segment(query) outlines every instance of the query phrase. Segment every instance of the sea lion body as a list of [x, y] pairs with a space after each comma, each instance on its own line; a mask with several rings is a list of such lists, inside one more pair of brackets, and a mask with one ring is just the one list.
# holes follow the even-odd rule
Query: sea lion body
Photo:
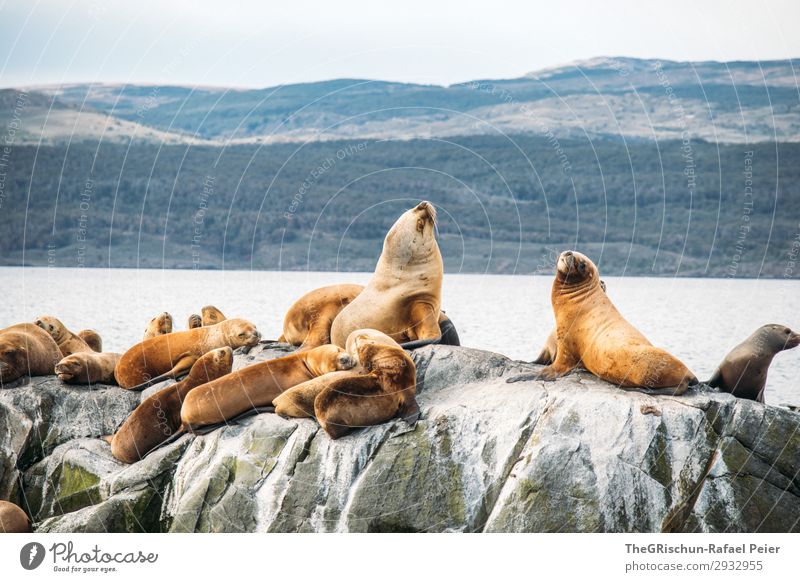
[[173, 320], [172, 315], [166, 312], [163, 312], [154, 317], [149, 321], [147, 326], [143, 335], [144, 340], [150, 339], [162, 335], [172, 333], [173, 329]]
[[330, 345], [324, 345], [309, 350], [299, 351], [287, 356], [257, 363], [238, 370], [199, 387], [187, 396], [181, 411], [182, 422], [189, 428], [221, 423], [236, 417], [250, 409], [273, 405], [274, 399], [287, 389], [321, 375], [339, 370], [350, 369], [354, 362], [343, 349]]
[[102, 352], [102, 338], [99, 333], [94, 330], [87, 329], [79, 331], [76, 335], [81, 339], [95, 352]]
[[214, 349], [227, 346], [233, 349], [241, 347], [252, 347], [257, 344], [261, 336], [252, 323], [243, 319], [229, 319], [216, 325], [171, 333], [154, 337], [137, 344], [124, 353], [115, 370], [115, 376], [119, 385], [124, 388], [140, 388], [170, 378], [175, 378], [187, 372], [202, 355]]
[[201, 317], [202, 325], [205, 326], [215, 325], [227, 319], [225, 315], [220, 310], [213, 306], [209, 305], [202, 308], [201, 311]]
[[122, 355], [110, 352], [100, 353], [91, 351], [75, 353], [62, 359], [55, 365], [55, 372], [59, 379], [66, 383], [77, 384], [116, 384], [115, 369]]
[[288, 310], [284, 320], [282, 341], [307, 349], [331, 343], [331, 327], [336, 316], [364, 290], [364, 286], [355, 284], [340, 284], [319, 288], [309, 292], [298, 299]]
[[[690, 386], [697, 383], [697, 379], [682, 362], [664, 350], [654, 346], [620, 314], [601, 287], [598, 269], [585, 255], [568, 250], [559, 257], [557, 272], [552, 291], [552, 302], [556, 320], [557, 350], [555, 361], [536, 375], [539, 379], [552, 380], [569, 372], [580, 364], [598, 377], [622, 387], [656, 390], [665, 389], [662, 393], [681, 394]], [[511, 380], [524, 379], [520, 377]]]
[[72, 332], [59, 320], [52, 316], [40, 316], [35, 320], [35, 324], [51, 335], [58, 345], [63, 357], [65, 357], [76, 353], [93, 351], [89, 345], [76, 334]]
[[56, 342], [48, 332], [33, 323], [22, 323], [0, 330], [0, 384], [6, 384], [14, 381], [24, 376], [41, 376], [53, 374], [55, 366], [63, 356]]
[[131, 463], [138, 461], [160, 444], [178, 432], [181, 427], [181, 407], [186, 396], [195, 388], [230, 373], [233, 361], [233, 355], [230, 347], [224, 347], [210, 351], [198, 359], [184, 379], [146, 398], [131, 414], [112, 438], [110, 443], [113, 456], [122, 462]]
[[413, 361], [397, 342], [385, 334], [376, 330], [364, 329], [354, 331], [347, 339], [348, 352], [358, 363], [358, 367], [350, 371], [327, 374], [291, 388], [274, 400], [275, 412], [284, 416], [299, 417], [315, 416], [321, 427], [334, 439], [345, 435], [353, 428], [375, 425], [399, 416], [410, 422], [415, 422], [419, 415], [419, 408], [416, 402], [416, 370]]
[[355, 330], [366, 328], [379, 330], [398, 342], [433, 339], [441, 337], [439, 325], [443, 271], [442, 259], [435, 236], [436, 213], [433, 204], [422, 202], [414, 208], [404, 213], [391, 228], [385, 239], [382, 253], [372, 278], [364, 290], [336, 316], [331, 327], [331, 340], [333, 344], [344, 347], [348, 337]]
[[17, 505], [8, 501], [0, 501], [0, 533], [30, 533], [32, 530], [31, 522], [26, 513]]
[[785, 326], [773, 324], [768, 324], [758, 329], [743, 342], [732, 349], [725, 357], [707, 384], [732, 394], [736, 397], [758, 401], [763, 403], [768, 371], [773, 359], [778, 352], [800, 346], [800, 334]]

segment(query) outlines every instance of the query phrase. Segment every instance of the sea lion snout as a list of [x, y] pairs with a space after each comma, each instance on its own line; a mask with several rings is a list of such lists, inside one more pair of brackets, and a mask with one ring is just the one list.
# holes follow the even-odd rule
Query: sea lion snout
[[797, 347], [800, 343], [800, 333], [791, 331], [785, 345], [784, 349], [791, 349]]
[[427, 201], [421, 201], [415, 208], [416, 212], [422, 215], [422, 217], [428, 219], [432, 222], [436, 223], [436, 211], [434, 205]]

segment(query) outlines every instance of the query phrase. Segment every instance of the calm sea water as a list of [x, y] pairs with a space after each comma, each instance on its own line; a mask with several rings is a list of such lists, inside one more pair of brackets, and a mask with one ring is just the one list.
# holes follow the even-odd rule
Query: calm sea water
[[[10, 267], [0, 268], [3, 298], [0, 308], [0, 328], [45, 314], [56, 315], [72, 330], [96, 328], [104, 337], [104, 350], [121, 352], [140, 340], [147, 321], [164, 310], [173, 314], [177, 329], [185, 329], [187, 316], [207, 304], [214, 304], [230, 317], [244, 317], [254, 322], [265, 338], [274, 339], [281, 335], [283, 316], [294, 300], [307, 291], [320, 286], [342, 282], [367, 283], [371, 273], [201, 271], [114, 269], [59, 269]], [[608, 293], [622, 313], [656, 345], [665, 348], [685, 362], [702, 380], [708, 377], [727, 352], [763, 323], [781, 323], [798, 330], [800, 322], [797, 300], [800, 295], [800, 281], [757, 280], [622, 278], [607, 277]], [[551, 277], [537, 277], [459, 274], [445, 276], [442, 306], [456, 323], [463, 345], [498, 352], [515, 359], [528, 360], [535, 358], [554, 323], [549, 297]], [[800, 405], [800, 348], [779, 354], [770, 369], [767, 396], [768, 402]]]

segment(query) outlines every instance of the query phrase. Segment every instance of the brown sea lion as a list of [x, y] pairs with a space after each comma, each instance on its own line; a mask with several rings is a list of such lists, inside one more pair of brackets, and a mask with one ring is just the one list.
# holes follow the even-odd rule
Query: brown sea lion
[[654, 394], [683, 394], [690, 385], [697, 384], [697, 379], [682, 362], [664, 350], [653, 346], [638, 330], [625, 320], [601, 288], [598, 269], [587, 256], [573, 251], [566, 251], [559, 256], [552, 292], [552, 299], [557, 331], [557, 352], [555, 361], [537, 374], [526, 374], [510, 378], [509, 382], [531, 379], [553, 380], [568, 373], [580, 364], [597, 376], [620, 387], [645, 389]]
[[138, 390], [158, 382], [185, 374], [201, 355], [218, 348], [228, 346], [234, 349], [241, 347], [254, 347], [261, 337], [254, 324], [244, 319], [229, 319], [216, 325], [171, 333], [154, 337], [137, 344], [124, 353], [115, 370], [115, 376], [119, 385], [124, 388]]
[[[552, 364], [556, 357], [557, 349], [557, 329], [554, 327], [551, 331], [538, 357], [532, 362], [536, 364], [545, 365]], [[601, 279], [600, 284], [602, 291], [606, 292], [606, 283]]]
[[202, 325], [207, 326], [214, 325], [227, 319], [225, 315], [220, 310], [213, 306], [209, 305], [202, 307], [201, 312]]
[[194, 390], [187, 396], [181, 411], [181, 419], [188, 430], [202, 426], [223, 423], [250, 410], [272, 405], [274, 399], [287, 389], [321, 375], [340, 370], [350, 369], [355, 364], [347, 351], [332, 345], [324, 345], [308, 350], [295, 352], [287, 356], [257, 363], [238, 370]]
[[336, 316], [364, 290], [364, 286], [355, 284], [339, 284], [319, 288], [307, 293], [294, 302], [285, 316], [283, 327], [283, 336], [278, 340], [307, 349], [331, 343], [330, 333], [332, 324]]
[[25, 376], [41, 376], [53, 374], [55, 366], [63, 356], [56, 342], [51, 335], [35, 324], [31, 323], [22, 323], [0, 330], [0, 385], [4, 385]]
[[0, 501], [0, 533], [28, 533], [32, 532], [31, 522], [26, 513], [20, 507], [13, 503], [6, 501]]
[[102, 339], [99, 333], [94, 330], [87, 329], [79, 331], [76, 335], [81, 339], [95, 352], [102, 352]]
[[110, 443], [113, 456], [122, 462], [133, 463], [139, 460], [164, 441], [181, 431], [181, 408], [184, 400], [191, 390], [230, 373], [233, 361], [233, 353], [229, 346], [210, 351], [199, 358], [184, 379], [146, 398], [131, 414], [112, 438]]
[[72, 384], [103, 384], [116, 385], [115, 369], [122, 355], [110, 352], [100, 353], [91, 351], [75, 353], [62, 359], [55, 365], [55, 372], [61, 381]]
[[364, 290], [335, 317], [331, 329], [331, 342], [343, 348], [349, 334], [356, 330], [366, 328], [379, 330], [398, 342], [406, 342], [418, 340], [435, 340], [441, 337], [439, 322], [443, 273], [443, 262], [435, 236], [436, 212], [431, 202], [422, 202], [414, 208], [404, 213], [394, 224], [385, 238], [382, 252], [373, 276]]
[[369, 426], [381, 423], [397, 416], [414, 423], [419, 417], [419, 408], [416, 401], [416, 369], [414, 363], [402, 347], [390, 337], [376, 330], [364, 329], [354, 331], [347, 339], [348, 352], [358, 361], [358, 367], [350, 371], [328, 374], [298, 385], [274, 399], [275, 412], [284, 416], [299, 417], [315, 416], [321, 427], [334, 439], [344, 436], [353, 428]]
[[63, 322], [52, 316], [40, 316], [33, 322], [52, 336], [58, 345], [63, 357], [76, 353], [93, 351], [91, 347], [83, 340], [64, 326]]
[[202, 327], [202, 317], [197, 314], [193, 314], [189, 316], [187, 324], [187, 329], [193, 329], [197, 328]]
[[145, 340], [153, 338], [162, 335], [172, 333], [173, 329], [173, 320], [172, 315], [166, 312], [163, 312], [154, 317], [149, 321], [144, 333], [143, 338]]
[[774, 324], [769, 324], [761, 327], [745, 340], [730, 351], [719, 365], [712, 377], [706, 384], [732, 394], [736, 397], [758, 401], [763, 403], [768, 371], [774, 357], [779, 352], [797, 347], [800, 343], [800, 334], [785, 326]]

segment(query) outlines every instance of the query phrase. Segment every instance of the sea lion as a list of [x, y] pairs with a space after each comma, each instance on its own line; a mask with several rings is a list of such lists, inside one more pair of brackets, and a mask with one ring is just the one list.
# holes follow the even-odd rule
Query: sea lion
[[737, 397], [763, 402], [768, 370], [775, 355], [779, 352], [797, 347], [800, 343], [800, 334], [785, 326], [774, 324], [768, 324], [759, 328], [743, 342], [732, 349], [725, 357], [706, 384], [732, 394]]
[[385, 238], [382, 252], [373, 276], [364, 290], [336, 316], [331, 327], [331, 342], [344, 348], [347, 338], [354, 330], [366, 328], [379, 330], [398, 342], [421, 340], [435, 340], [441, 337], [439, 325], [443, 271], [442, 259], [435, 236], [436, 212], [431, 203], [424, 201], [403, 214], [394, 224]]
[[32, 323], [22, 323], [0, 330], [0, 384], [4, 385], [14, 381], [23, 376], [41, 376], [53, 374], [55, 366], [63, 356], [56, 342], [51, 335], [38, 326]]
[[[547, 365], [552, 364], [556, 357], [557, 349], [557, 329], [554, 327], [551, 331], [538, 357], [533, 362], [534, 364]], [[606, 283], [601, 279], [600, 284], [602, 291], [606, 292]]]
[[95, 352], [102, 352], [102, 339], [99, 333], [94, 330], [87, 329], [79, 331], [76, 335], [81, 339]]
[[153, 338], [162, 335], [172, 333], [173, 329], [173, 317], [167, 312], [163, 312], [154, 317], [149, 321], [144, 333], [143, 338], [145, 340]]
[[364, 286], [355, 284], [338, 284], [315, 289], [307, 293], [294, 302], [285, 316], [283, 327], [283, 336], [278, 340], [307, 349], [331, 343], [330, 333], [332, 324], [336, 316], [364, 290]]
[[375, 425], [399, 416], [409, 422], [415, 422], [419, 416], [419, 408], [415, 398], [416, 392], [416, 369], [413, 361], [399, 344], [389, 336], [376, 330], [364, 329], [352, 332], [346, 342], [349, 352], [358, 363], [358, 367], [350, 371], [327, 374], [298, 385], [274, 399], [275, 412], [284, 416], [299, 417], [315, 416], [321, 427], [334, 439], [344, 436], [353, 428]]
[[213, 306], [210, 305], [202, 307], [201, 311], [202, 326], [208, 326], [217, 324], [227, 319], [225, 315], [220, 310]]
[[146, 454], [177, 433], [181, 432], [181, 407], [186, 396], [193, 389], [230, 373], [233, 361], [233, 353], [230, 347], [222, 347], [206, 353], [195, 362], [187, 376], [182, 380], [146, 398], [131, 414], [111, 439], [111, 450], [114, 457], [125, 463], [133, 463], [143, 458]]
[[63, 357], [76, 353], [93, 351], [91, 347], [83, 340], [64, 326], [62, 322], [55, 317], [51, 316], [40, 316], [33, 322], [38, 326], [47, 332], [56, 342], [61, 352]]
[[202, 317], [197, 314], [193, 314], [188, 317], [187, 329], [193, 329], [197, 328], [202, 327]]
[[31, 522], [26, 513], [17, 505], [8, 501], [4, 501], [0, 500], [0, 533], [28, 533], [32, 532]]
[[62, 359], [55, 365], [55, 372], [61, 381], [72, 384], [116, 384], [115, 369], [122, 355], [110, 352], [100, 353], [90, 351], [76, 353]]
[[124, 388], [138, 390], [158, 382], [185, 374], [199, 357], [211, 350], [226, 346], [233, 348], [256, 346], [261, 336], [253, 323], [243, 319], [229, 319], [215, 325], [171, 333], [150, 338], [134, 346], [124, 353], [115, 370], [115, 376], [119, 385]]
[[698, 383], [696, 378], [682, 362], [664, 350], [653, 346], [637, 329], [624, 319], [600, 286], [599, 271], [589, 258], [580, 253], [568, 250], [559, 256], [552, 291], [552, 302], [556, 320], [557, 336], [556, 360], [537, 374], [526, 374], [510, 378], [509, 382], [528, 379], [553, 380], [568, 373], [580, 364], [598, 377], [624, 388], [647, 389], [650, 393], [681, 395], [691, 386]]
[[354, 362], [349, 354], [341, 348], [329, 344], [311, 349], [293, 353], [287, 356], [257, 363], [238, 370], [199, 387], [188, 395], [181, 410], [181, 418], [185, 426], [191, 430], [201, 426], [223, 423], [251, 410], [272, 405], [274, 399], [287, 389], [321, 375], [354, 367]]

